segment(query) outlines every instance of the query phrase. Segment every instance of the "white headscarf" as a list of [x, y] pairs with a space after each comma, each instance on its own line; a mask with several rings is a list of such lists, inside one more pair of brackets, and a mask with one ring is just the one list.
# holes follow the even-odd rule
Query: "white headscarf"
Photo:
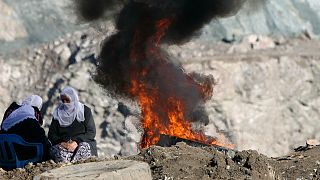
[[20, 107], [12, 112], [3, 122], [2, 128], [6, 131], [15, 125], [19, 123], [28, 118], [35, 119], [36, 119], [35, 114], [34, 108], [31, 106], [34, 106], [40, 109], [42, 105], [42, 99], [40, 96], [36, 95], [31, 95], [24, 99], [21, 104], [21, 107]]
[[71, 87], [65, 87], [60, 94], [60, 96], [63, 95], [67, 96], [70, 100], [70, 103], [63, 103], [61, 102], [58, 107], [54, 110], [53, 115], [54, 119], [58, 120], [61, 127], [66, 127], [72, 124], [75, 119], [77, 119], [77, 121], [81, 122], [85, 120], [84, 113], [84, 106], [83, 104], [79, 102], [79, 99], [76, 90]]
[[24, 105], [28, 105], [36, 107], [40, 110], [42, 106], [42, 98], [40, 96], [36, 95], [33, 95], [29, 96], [23, 100], [21, 104]]

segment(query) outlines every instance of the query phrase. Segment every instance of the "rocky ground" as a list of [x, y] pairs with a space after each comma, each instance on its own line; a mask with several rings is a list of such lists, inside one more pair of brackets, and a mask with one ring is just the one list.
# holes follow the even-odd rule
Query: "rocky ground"
[[[239, 151], [223, 149], [218, 149], [214, 147], [192, 147], [182, 142], [178, 143], [174, 146], [170, 147], [165, 147], [153, 146], [147, 149], [142, 150], [138, 155], [123, 157], [116, 156], [108, 159], [100, 158], [93, 158], [81, 163], [105, 161], [119, 159], [133, 160], [147, 162], [151, 169], [153, 179], [231, 179], [309, 179], [316, 179], [320, 178], [319, 170], [320, 166], [319, 157], [320, 159], [320, 149], [319, 142], [315, 141], [309, 141], [305, 146], [301, 146], [288, 155], [275, 158], [270, 158], [256, 151], [252, 150]], [[0, 168], [0, 179], [16, 179], [31, 180], [34, 176], [51, 169], [72, 165], [70, 164], [57, 164], [52, 161], [48, 161], [34, 165], [30, 164], [23, 169], [17, 169], [10, 171], [5, 171]]]

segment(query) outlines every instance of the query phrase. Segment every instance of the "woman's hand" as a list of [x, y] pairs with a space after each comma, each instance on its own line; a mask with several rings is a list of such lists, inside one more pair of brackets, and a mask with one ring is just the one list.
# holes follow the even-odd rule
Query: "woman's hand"
[[68, 150], [68, 143], [66, 142], [61, 142], [60, 145], [64, 148]]
[[75, 152], [74, 151], [77, 147], [78, 145], [76, 141], [73, 141], [69, 142], [61, 142], [60, 145], [67, 150], [71, 152]]
[[72, 152], [74, 152], [74, 151], [77, 147], [78, 145], [76, 141], [72, 141], [72, 142], [67, 144], [69, 144], [68, 150]]

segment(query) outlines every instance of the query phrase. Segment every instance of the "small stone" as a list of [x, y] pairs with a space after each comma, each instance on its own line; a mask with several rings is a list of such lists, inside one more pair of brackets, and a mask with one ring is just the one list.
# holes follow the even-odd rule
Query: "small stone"
[[30, 167], [34, 166], [32, 162], [30, 162], [24, 167], [28, 168], [32, 168]]
[[55, 47], [56, 46], [60, 44], [61, 43], [57, 40], [55, 41], [54, 42]]
[[233, 150], [228, 150], [226, 154], [227, 154], [227, 156], [231, 158], [232, 159], [233, 159], [235, 155], [235, 151]]
[[52, 160], [48, 161], [52, 164], [57, 164]]
[[22, 168], [17, 168], [16, 170], [20, 172], [24, 171], [24, 169]]
[[117, 160], [119, 159], [119, 156], [118, 155], [114, 155], [114, 159]]
[[86, 48], [90, 45], [90, 41], [88, 39], [86, 40], [82, 43], [82, 47], [85, 48]]
[[309, 146], [316, 146], [320, 145], [320, 142], [316, 139], [310, 139], [306, 141], [306, 145]]
[[70, 49], [66, 46], [65, 45], [60, 55], [61, 59], [66, 60], [68, 60], [70, 57], [72, 53], [71, 53]]

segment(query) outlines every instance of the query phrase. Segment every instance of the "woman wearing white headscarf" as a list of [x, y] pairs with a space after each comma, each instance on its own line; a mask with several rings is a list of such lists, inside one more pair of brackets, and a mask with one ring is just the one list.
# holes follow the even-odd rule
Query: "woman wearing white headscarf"
[[23, 100], [21, 104], [14, 102], [8, 107], [4, 114], [3, 119], [1, 126], [1, 129], [6, 130], [7, 130], [16, 124], [28, 118], [30, 118], [37, 119], [42, 126], [42, 122], [43, 124], [42, 118], [40, 114], [40, 110], [42, 106], [42, 99], [40, 96], [36, 95], [30, 95]]
[[[50, 144], [46, 136], [43, 128], [41, 127], [43, 123], [42, 118], [40, 111], [42, 104], [42, 98], [37, 95], [32, 95], [27, 97], [20, 103], [13, 102], [6, 110], [1, 124], [1, 129], [0, 133], [5, 134], [16, 134], [22, 137], [26, 141], [32, 143], [42, 143], [44, 148], [44, 155], [43, 160], [48, 160], [48, 151]], [[17, 147], [16, 151], [20, 159], [28, 159], [34, 156], [34, 152], [26, 147]]]
[[95, 140], [96, 130], [95, 125], [90, 108], [80, 102], [76, 91], [71, 87], [65, 87], [60, 94], [61, 103], [59, 105], [53, 112], [53, 118], [49, 129], [48, 136], [53, 145], [50, 150], [50, 154], [52, 159], [57, 162], [74, 162], [86, 159], [92, 156], [97, 156], [96, 142]]

